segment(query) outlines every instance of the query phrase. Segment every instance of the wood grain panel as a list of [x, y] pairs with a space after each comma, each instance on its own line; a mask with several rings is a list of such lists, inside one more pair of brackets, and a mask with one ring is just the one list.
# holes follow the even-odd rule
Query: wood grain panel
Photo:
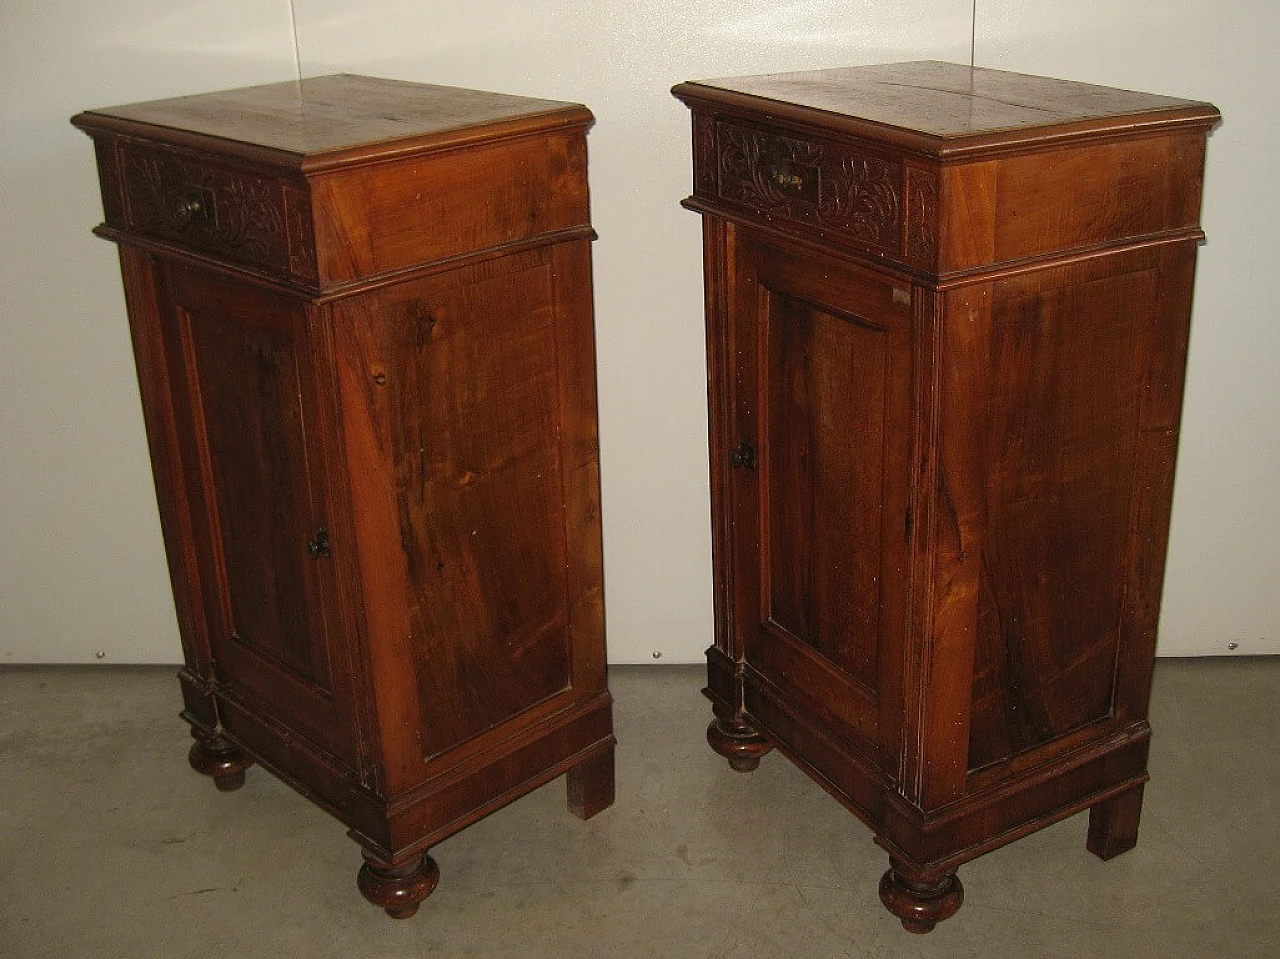
[[316, 534], [309, 477], [299, 352], [307, 349], [299, 331], [300, 311], [247, 290], [213, 293], [197, 276], [176, 272], [173, 290], [181, 336], [188, 358], [203, 455], [214, 491], [222, 564], [225, 569], [228, 637], [275, 659], [324, 689], [328, 686], [329, 666], [323, 644], [314, 642], [311, 636], [323, 633], [323, 621], [311, 609], [318, 587], [308, 570], [307, 542]]
[[1009, 158], [997, 167], [995, 215], [995, 260], [1002, 263], [1036, 255], [1140, 237], [1180, 228], [1195, 228], [1196, 220], [1183, 218], [1185, 203], [1170, 201], [1170, 183], [1178, 182], [1175, 192], [1199, 191], [1199, 185], [1170, 177], [1175, 156], [1168, 136], [1084, 146]]
[[227, 570], [232, 638], [277, 658], [320, 686], [327, 686], [329, 665], [309, 636], [312, 629], [306, 598], [306, 544], [315, 534], [306, 470], [295, 469], [294, 464], [305, 463], [304, 424], [294, 343], [285, 331], [249, 327], [229, 317], [203, 311], [182, 315], [199, 379], [203, 415], [222, 534], [223, 555]]
[[565, 426], [558, 387], [560, 361], [551, 257], [545, 249], [369, 294], [342, 308], [344, 351], [359, 356], [360, 394], [348, 397], [347, 405], [373, 406], [369, 423], [392, 485], [385, 491], [394, 514], [408, 617], [404, 654], [411, 658], [416, 679], [421, 760], [458, 746], [571, 686], [565, 474], [560, 438]]
[[[168, 311], [159, 299], [156, 262], [132, 247], [121, 246], [119, 252], [132, 342], [158, 504], [163, 518], [162, 529], [187, 673], [206, 683], [212, 678], [211, 627], [204, 614], [207, 586], [201, 583], [193, 526], [193, 505], [184, 482], [181, 438], [175, 393], [174, 367], [180, 368], [181, 358], [166, 348], [166, 327], [171, 327]], [[206, 699], [198, 714], [213, 725], [211, 700]]]
[[943, 273], [995, 262], [995, 230], [994, 205], [998, 164], [992, 161], [953, 165], [945, 168], [942, 175], [941, 212], [938, 271]]
[[1154, 265], [1162, 283], [1152, 322], [1146, 331], [1147, 359], [1143, 392], [1136, 502], [1132, 518], [1133, 534], [1125, 570], [1126, 583], [1123, 662], [1117, 678], [1116, 715], [1121, 722], [1144, 722], [1152, 677], [1150, 667], [1155, 655], [1169, 528], [1191, 314], [1192, 292], [1197, 244], [1190, 242], [1165, 248]]
[[1069, 284], [1069, 270], [1041, 274], [1037, 290], [1028, 279], [996, 285], [991, 351], [986, 493], [987, 537], [982, 556], [970, 768], [977, 768], [1033, 748], [1111, 714], [1121, 621], [1144, 376], [1143, 346], [1157, 292], [1157, 275], [1148, 268]]
[[400, 492], [402, 531], [414, 592], [415, 632], [425, 640], [415, 651], [420, 686], [433, 694], [423, 700], [424, 753], [430, 754], [471, 737], [569, 685], [564, 573], [565, 548], [560, 509], [560, 456], [549, 269], [545, 266], [521, 275], [496, 278], [405, 304], [391, 324], [405, 364], [388, 372], [414, 401], [392, 407], [392, 429]]
[[324, 483], [316, 466], [311, 431], [315, 408], [310, 340], [304, 312], [293, 300], [245, 285], [224, 285], [216, 274], [176, 267], [165, 271], [166, 335], [170, 353], [181, 362], [172, 369], [187, 468], [187, 494], [196, 506], [198, 553], [216, 659], [215, 670], [227, 696], [251, 704], [322, 749], [353, 760], [355, 747], [347, 680], [336, 677], [335, 657], [347, 668], [342, 637], [333, 632], [329, 604], [334, 593], [337, 557], [308, 554], [324, 523]]
[[540, 235], [589, 226], [585, 138], [579, 129], [553, 135], [500, 140], [463, 152], [455, 151], [360, 167], [317, 176], [311, 182], [316, 219], [316, 254], [321, 285], [333, 285], [407, 268], [419, 263], [470, 253]]
[[764, 448], [768, 451], [766, 504], [770, 545], [769, 600], [770, 619], [870, 688], [875, 689], [880, 598], [879, 563], [890, 365], [887, 330], [860, 317], [836, 312], [787, 294], [770, 292], [767, 300], [769, 341], [765, 351], [771, 383]]
[[[753, 411], [742, 435], [760, 448], [756, 467], [730, 470], [738, 514], [755, 518], [733, 531], [740, 545], [737, 588], [756, 583], [750, 619], [740, 613], [746, 662], [782, 694], [823, 715], [834, 733], [881, 754], [879, 732], [884, 694], [883, 674], [900, 668], [895, 656], [904, 629], [905, 597], [893, 574], [906, 566], [911, 394], [911, 292], [861, 272], [835, 268], [833, 263], [750, 240], [742, 244], [732, 308], [739, 317], [732, 346], [740, 389], [738, 409]], [[759, 546], [750, 529], [759, 523]]]

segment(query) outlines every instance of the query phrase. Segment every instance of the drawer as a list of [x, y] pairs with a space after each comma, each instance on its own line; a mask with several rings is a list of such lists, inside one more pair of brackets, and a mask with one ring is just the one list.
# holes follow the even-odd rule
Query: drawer
[[903, 235], [903, 165], [901, 160], [859, 150], [852, 145], [806, 137], [797, 133], [718, 119], [715, 132], [715, 191], [718, 198], [764, 219], [773, 229], [793, 225], [837, 236], [891, 255], [900, 252]]
[[215, 164], [169, 150], [123, 142], [119, 149], [120, 178], [123, 192], [123, 226], [130, 231], [216, 257], [224, 261], [278, 275], [291, 275], [303, 279], [314, 277], [310, 219], [304, 188], [275, 177]]

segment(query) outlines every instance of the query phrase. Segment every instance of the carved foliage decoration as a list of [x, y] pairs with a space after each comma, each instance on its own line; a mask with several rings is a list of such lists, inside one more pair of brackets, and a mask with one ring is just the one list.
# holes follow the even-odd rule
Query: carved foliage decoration
[[288, 232], [289, 268], [291, 274], [300, 279], [314, 281], [317, 277], [315, 246], [313, 238], [309, 193], [302, 188], [286, 185], [284, 193]]
[[123, 154], [123, 173], [127, 188], [130, 227], [284, 272], [288, 270], [289, 262], [283, 195], [278, 181], [189, 161], [175, 155], [125, 150]]
[[884, 158], [730, 124], [719, 125], [719, 193], [724, 199], [792, 220], [844, 233], [866, 244], [892, 252], [898, 252], [902, 223], [901, 164]]
[[695, 170], [695, 189], [699, 191], [714, 192], [716, 180], [715, 156], [716, 136], [716, 124], [712, 118], [701, 114], [695, 114], [693, 122]]
[[906, 173], [907, 207], [906, 242], [906, 255], [908, 260], [927, 267], [932, 267], [936, 260], [938, 245], [938, 220], [939, 188], [937, 174], [930, 170], [908, 167]]

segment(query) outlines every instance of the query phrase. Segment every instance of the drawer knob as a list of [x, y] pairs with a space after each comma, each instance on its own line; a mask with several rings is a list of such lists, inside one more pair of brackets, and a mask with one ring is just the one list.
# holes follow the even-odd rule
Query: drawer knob
[[174, 215], [178, 222], [185, 225], [195, 219], [207, 217], [207, 209], [203, 197], [198, 194], [193, 194], [177, 201], [174, 210]]
[[773, 181], [778, 188], [787, 192], [798, 193], [804, 190], [804, 179], [800, 174], [782, 169], [777, 169], [772, 176]]

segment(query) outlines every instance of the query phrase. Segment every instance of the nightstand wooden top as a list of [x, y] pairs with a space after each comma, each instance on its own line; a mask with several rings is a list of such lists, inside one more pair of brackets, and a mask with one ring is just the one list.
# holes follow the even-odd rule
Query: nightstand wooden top
[[562, 125], [592, 122], [588, 109], [576, 104], [449, 87], [351, 75], [333, 75], [93, 110], [78, 115], [72, 122], [89, 131], [108, 130], [164, 140], [187, 138], [211, 138], [292, 156], [302, 161], [363, 153], [401, 152], [450, 145], [462, 139], [525, 132]]
[[833, 124], [861, 126], [864, 134], [883, 127], [887, 138], [913, 141], [919, 147], [932, 142], [942, 153], [960, 145], [1039, 139], [1050, 133], [1059, 135], [1113, 127], [1175, 122], [1214, 123], [1220, 114], [1211, 104], [1081, 83], [934, 61], [926, 61], [706, 80], [678, 85], [673, 92], [682, 99], [711, 101], [755, 109], [788, 118]]

